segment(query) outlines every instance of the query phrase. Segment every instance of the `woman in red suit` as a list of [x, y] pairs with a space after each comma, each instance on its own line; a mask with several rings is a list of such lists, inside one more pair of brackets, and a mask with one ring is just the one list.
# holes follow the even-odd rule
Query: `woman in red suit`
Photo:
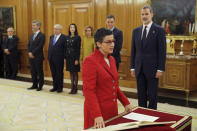
[[85, 97], [84, 108], [84, 129], [91, 128], [89, 127], [94, 126], [96, 128], [104, 128], [105, 126], [104, 121], [118, 115], [118, 109], [117, 98], [122, 103], [125, 108], [125, 112], [126, 110], [128, 112], [132, 110], [130, 103], [124, 94], [123, 94], [118, 85], [118, 73], [116, 68], [115, 59], [111, 56], [109, 55], [113, 53], [114, 45], [114, 37], [111, 31], [107, 29], [103, 28], [100, 29], [98, 29], [94, 37], [95, 39], [96, 47], [95, 51], [84, 60], [82, 71], [83, 85], [83, 92]]

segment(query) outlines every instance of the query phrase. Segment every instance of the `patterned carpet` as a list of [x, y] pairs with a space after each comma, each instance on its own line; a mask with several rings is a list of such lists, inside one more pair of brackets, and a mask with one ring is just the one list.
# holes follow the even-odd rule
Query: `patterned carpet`
[[[84, 98], [81, 92], [76, 95], [68, 95], [69, 89], [64, 89], [64, 92], [60, 94], [54, 93], [50, 93], [49, 90], [53, 87], [46, 85], [44, 86], [44, 90], [40, 92], [33, 90], [27, 90], [26, 88], [30, 87], [32, 83], [26, 82], [15, 81], [0, 79], [0, 131], [80, 131], [83, 127], [83, 106]], [[181, 114], [186, 115], [193, 115], [193, 123], [192, 127], [193, 131], [197, 131], [197, 113], [196, 109], [182, 107], [165, 104], [158, 104], [158, 110]], [[129, 99], [133, 105], [137, 105], [137, 101], [134, 99]], [[125, 109], [119, 104], [119, 112], [121, 112]]]

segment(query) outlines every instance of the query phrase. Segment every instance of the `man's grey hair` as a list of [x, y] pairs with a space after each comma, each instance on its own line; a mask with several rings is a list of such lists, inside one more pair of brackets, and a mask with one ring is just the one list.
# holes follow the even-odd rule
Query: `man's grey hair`
[[37, 26], [41, 27], [41, 22], [37, 20], [33, 20], [32, 23], [36, 23]]
[[57, 28], [61, 30], [63, 29], [63, 26], [60, 24], [56, 24], [55, 23], [54, 28]]
[[15, 31], [13, 27], [9, 27], [8, 29], [7, 27], [7, 31], [11, 29], [13, 32]]
[[152, 12], [153, 14], [153, 10], [151, 6], [146, 5], [141, 8], [142, 9], [149, 9], [151, 14]]

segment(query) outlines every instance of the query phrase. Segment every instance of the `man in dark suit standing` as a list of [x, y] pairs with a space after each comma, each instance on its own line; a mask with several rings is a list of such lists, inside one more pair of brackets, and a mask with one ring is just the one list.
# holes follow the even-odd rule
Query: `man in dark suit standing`
[[0, 78], [3, 78], [4, 76], [4, 65], [3, 62], [4, 64], [3, 53], [2, 45], [3, 43], [3, 36], [1, 32], [0, 33]]
[[[154, 109], [157, 109], [157, 98], [158, 82], [158, 78], [163, 75], [162, 74], [164, 70], [165, 72], [166, 50], [166, 41], [165, 32], [163, 28], [153, 23], [152, 20], [153, 15], [152, 8], [148, 6], [144, 6], [141, 10], [141, 20], [142, 18], [143, 25], [133, 30], [131, 56], [131, 65], [130, 67], [131, 71], [131, 75], [132, 77], [136, 77], [137, 81], [138, 99], [138, 105], [142, 107]], [[149, 101], [149, 105], [147, 107], [147, 101]]]
[[3, 52], [4, 50], [5, 61], [6, 77], [6, 78], [11, 79], [16, 79], [18, 68], [18, 53], [17, 48], [18, 42], [18, 38], [15, 34], [14, 36], [14, 28], [11, 27], [7, 29], [7, 33], [8, 35], [4, 40], [2, 46]]
[[122, 31], [115, 27], [115, 17], [112, 15], [108, 15], [106, 19], [106, 24], [108, 29], [112, 31], [115, 39], [115, 45], [112, 56], [115, 58], [116, 62], [117, 71], [119, 68], [119, 64], [121, 61], [120, 53], [122, 46], [123, 39], [123, 35]]
[[31, 74], [33, 83], [32, 87], [28, 88], [29, 89], [37, 89], [37, 91], [43, 90], [42, 89], [44, 82], [43, 64], [44, 56], [43, 52], [43, 48], [45, 41], [45, 35], [40, 31], [41, 23], [37, 20], [33, 20], [32, 23], [32, 29], [34, 33], [31, 35], [29, 40], [28, 47], [28, 54], [30, 62]]
[[63, 77], [64, 59], [64, 52], [66, 41], [66, 37], [65, 35], [61, 33], [63, 26], [59, 24], [55, 24], [57, 25], [54, 25], [54, 34], [50, 36], [50, 39], [48, 51], [48, 58], [51, 72], [53, 80], [53, 88], [49, 91], [51, 92], [58, 91], [56, 92], [61, 93], [63, 90]]

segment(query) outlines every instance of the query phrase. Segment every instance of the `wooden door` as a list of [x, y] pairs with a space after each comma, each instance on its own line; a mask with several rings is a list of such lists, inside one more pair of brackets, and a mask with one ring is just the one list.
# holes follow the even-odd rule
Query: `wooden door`
[[54, 13], [53, 17], [54, 15], [53, 23], [56, 24], [61, 24], [63, 26], [63, 30], [62, 33], [67, 34], [68, 32], [68, 27], [71, 22], [72, 16], [72, 9], [71, 5], [56, 5], [58, 6], [54, 6], [54, 12], [52, 13]]
[[[83, 43], [83, 31], [85, 27], [85, 26], [90, 25], [94, 27], [94, 1], [87, 0], [83, 0], [79, 1], [78, 0], [66, 1], [56, 1], [48, 0], [48, 9], [47, 13], [48, 19], [48, 29], [47, 27], [48, 33], [48, 38], [52, 33], [53, 35], [53, 28], [54, 24], [60, 24], [63, 26], [63, 30], [62, 33], [68, 35], [68, 28], [71, 23], [75, 23], [77, 26], [79, 35], [81, 36], [82, 40], [82, 45]], [[47, 62], [46, 76], [51, 76], [49, 67]], [[69, 73], [65, 71], [64, 72], [64, 78], [69, 78]], [[79, 79], [81, 79], [81, 73], [79, 73]]]
[[78, 4], [72, 4], [72, 22], [76, 24], [78, 28], [78, 32], [81, 37], [83, 38], [83, 31], [85, 26], [89, 25], [93, 26], [94, 21], [93, 10], [91, 10], [91, 3], [82, 3]]

